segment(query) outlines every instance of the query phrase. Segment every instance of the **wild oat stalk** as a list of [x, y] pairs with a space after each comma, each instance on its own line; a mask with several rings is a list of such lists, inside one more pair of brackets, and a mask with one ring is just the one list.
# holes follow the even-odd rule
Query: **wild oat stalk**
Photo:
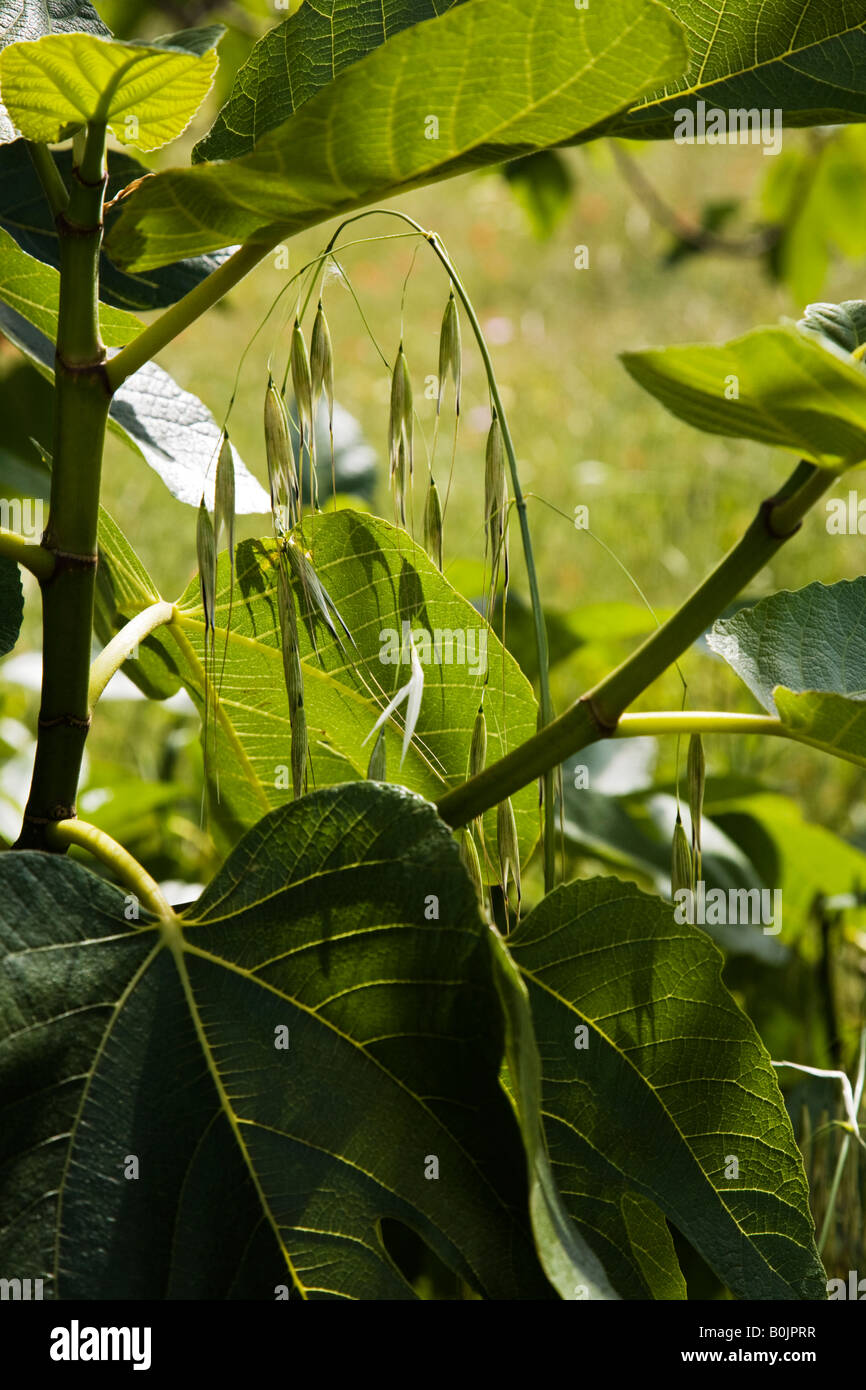
[[[205, 623], [204, 644], [204, 722], [203, 739], [205, 774], [205, 786], [207, 782], [208, 734], [208, 716], [212, 697], [214, 701], [214, 729], [216, 718], [215, 687], [215, 612], [216, 590], [216, 550], [214, 530], [204, 497], [202, 496], [197, 518], [196, 545], [200, 590]], [[213, 752], [216, 759], [216, 745]]]
[[220, 697], [227, 655], [229, 637], [231, 629], [235, 572], [235, 527], [236, 517], [235, 474], [233, 452], [227, 431], [224, 431], [217, 466], [215, 485], [214, 531], [215, 548], [218, 553], [221, 538], [224, 532], [228, 553], [230, 584], [229, 607], [219, 681], [216, 699]]

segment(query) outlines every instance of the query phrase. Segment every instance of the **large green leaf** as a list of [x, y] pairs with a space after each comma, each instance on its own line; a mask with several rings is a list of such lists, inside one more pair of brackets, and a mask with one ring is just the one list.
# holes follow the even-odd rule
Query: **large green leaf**
[[218, 62], [215, 47], [224, 30], [219, 25], [205, 29], [188, 30], [143, 44], [131, 44], [91, 34], [49, 34], [34, 41], [11, 44], [0, 55], [0, 93], [11, 119], [24, 138], [44, 142], [57, 142], [70, 130], [95, 120], [105, 122], [117, 140], [143, 150], [155, 150], [181, 135], [209, 91]]
[[805, 1173], [770, 1060], [752, 1025], [720, 982], [721, 954], [699, 928], [676, 923], [672, 907], [619, 880], [580, 881], [554, 890], [517, 928], [507, 945], [529, 989], [536, 1037], [544, 1068], [543, 1106], [554, 1177], [573, 1217], [624, 1297], [646, 1298], [652, 1282], [640, 1269], [639, 1250], [651, 1265], [658, 1239], [645, 1243], [653, 1216], [657, 1231], [664, 1229], [662, 1214], [681, 1231], [738, 1299], [820, 1299], [826, 1297], [825, 1278], [814, 1244]]
[[[182, 390], [164, 370], [151, 361], [127, 379], [114, 395], [110, 408], [109, 425], [133, 444], [177, 499], [197, 507], [204, 487], [212, 506], [215, 475], [215, 459], [221, 434], [209, 411], [195, 396]], [[0, 330], [48, 376], [52, 376], [59, 301], [59, 273], [52, 267], [26, 254], [8, 232], [0, 228]], [[133, 314], [103, 305], [100, 311], [102, 335], [108, 347], [118, 347], [135, 337], [143, 326]], [[271, 510], [266, 492], [235, 455], [237, 513], [263, 513]]]
[[615, 132], [634, 138], [668, 138], [674, 133], [678, 111], [695, 108], [698, 99], [723, 110], [756, 108], [760, 111], [782, 110], [787, 127], [863, 120], [866, 115], [866, 3], [862, 0], [793, 0], [768, 5], [765, 0], [738, 0], [734, 6], [723, 0], [660, 0], [664, 7], [686, 27], [691, 53], [689, 68], [615, 123]]
[[[537, 728], [537, 706], [529, 683], [475, 610], [449, 583], [407, 533], [380, 519], [348, 510], [316, 516], [312, 552], [316, 571], [352, 634], [341, 651], [321, 623], [316, 623], [317, 658], [307, 620], [299, 634], [313, 784], [320, 786], [364, 777], [373, 745], [367, 740], [380, 713], [409, 675], [408, 646], [399, 665], [381, 661], [382, 652], [391, 655], [385, 632], [393, 631], [399, 649], [405, 621], [413, 631], [456, 635], [440, 639], [442, 662], [422, 659], [425, 681], [415, 736], [401, 767], [402, 708], [384, 726], [388, 777], [433, 800], [467, 777], [471, 733], [483, 689], [490, 763], [531, 736]], [[282, 663], [276, 586], [277, 545], [269, 541], [248, 541], [238, 547], [236, 581], [227, 649], [224, 638], [231, 602], [226, 553], [220, 556], [216, 598], [216, 653], [221, 678], [218, 721], [208, 734], [212, 778], [218, 778], [220, 812], [245, 830], [267, 810], [289, 799], [290, 726]], [[197, 578], [178, 602], [179, 615], [164, 642], [177, 635], [182, 645], [172, 653], [189, 694], [203, 708], [203, 642], [205, 631]], [[522, 858], [528, 856], [538, 836], [538, 789], [531, 785], [513, 798]], [[485, 816], [486, 841], [495, 862], [496, 811]], [[299, 583], [293, 587], [301, 615], [308, 611]]]
[[304, 3], [297, 12], [262, 37], [236, 75], [229, 99], [220, 111], [212, 128], [193, 150], [193, 162], [231, 159], [249, 152], [262, 136], [288, 119], [290, 115], [344, 70], [403, 30], [446, 11], [462, 0], [318, 0], [318, 4]]
[[528, 1231], [525, 1164], [518, 1129], [498, 1083], [503, 1031], [485, 931], [453, 839], [429, 806], [397, 789], [364, 784], [328, 790], [271, 814], [248, 835], [201, 898], [179, 918], [129, 920], [134, 906], [123, 893], [66, 859], [31, 852], [3, 856], [0, 866], [0, 1000], [2, 1077], [0, 1267], [48, 1280], [46, 1292], [64, 1299], [274, 1299], [280, 1285], [305, 1298], [408, 1299], [414, 1295], [386, 1253], [379, 1225], [385, 1218], [410, 1227], [483, 1298], [550, 1298]]
[[3, 555], [0, 559], [0, 658], [10, 652], [17, 641], [23, 616], [23, 592], [18, 564]]
[[827, 586], [817, 582], [795, 592], [783, 591], [761, 600], [754, 607], [740, 610], [733, 618], [717, 621], [708, 637], [709, 645], [734, 668], [766, 709], [776, 714], [798, 739], [866, 766], [866, 577]]
[[486, 0], [457, 6], [440, 17], [408, 29], [354, 64], [258, 143], [254, 152], [232, 162], [161, 172], [130, 196], [107, 242], [111, 256], [125, 266], [140, 270], [239, 241], [286, 235], [391, 194], [573, 138], [684, 68], [686, 52], [680, 29], [659, 5], [641, 0], [606, 0], [585, 10], [541, 0]]
[[866, 462], [866, 370], [856, 359], [827, 340], [787, 323], [774, 327], [760, 328], [722, 345], [701, 344], [622, 354], [623, 363], [633, 378], [677, 417], [706, 432], [752, 439], [793, 451], [820, 466], [838, 471]]
[[[110, 32], [88, 0], [0, 0], [0, 48], [15, 43], [35, 40], [49, 33], [83, 32], [110, 37]], [[0, 104], [0, 143], [16, 139], [16, 132], [4, 108]]]
[[[56, 268], [59, 264], [59, 244], [55, 222], [24, 141], [18, 140], [0, 147], [0, 225], [10, 232], [24, 251]], [[143, 276], [132, 276], [118, 269], [103, 252], [100, 261], [100, 297], [104, 303], [136, 312], [168, 306], [179, 299], [221, 264], [228, 254], [224, 252], [177, 263]], [[127, 154], [111, 148], [108, 153], [108, 174], [105, 197], [110, 200], [133, 181], [150, 173], [146, 167]], [[69, 186], [74, 155], [71, 148], [59, 148], [52, 153], [62, 178]], [[110, 228], [119, 213], [116, 206], [105, 213], [105, 224]]]

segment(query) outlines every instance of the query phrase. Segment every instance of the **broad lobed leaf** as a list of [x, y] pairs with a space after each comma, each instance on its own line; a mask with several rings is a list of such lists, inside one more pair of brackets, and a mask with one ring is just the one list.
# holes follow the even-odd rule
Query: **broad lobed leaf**
[[49, 143], [63, 139], [67, 131], [95, 121], [106, 123], [117, 140], [143, 150], [155, 150], [181, 135], [209, 91], [217, 65], [215, 46], [224, 31], [219, 25], [205, 29], [183, 31], [146, 44], [131, 44], [91, 34], [50, 34], [31, 42], [14, 43], [0, 52], [0, 94], [14, 125], [26, 139]]
[[634, 101], [641, 93], [682, 71], [687, 57], [680, 29], [658, 5], [639, 0], [606, 0], [585, 10], [533, 0], [488, 0], [457, 6], [438, 18], [410, 28], [356, 63], [258, 142], [254, 152], [226, 165], [198, 165], [189, 170], [168, 170], [145, 182], [128, 201], [108, 241], [109, 254], [123, 266], [140, 270], [251, 238], [274, 240], [395, 192], [571, 139]]
[[767, 5], [764, 0], [739, 0], [732, 6], [725, 0], [658, 0], [685, 28], [692, 59], [683, 73], [618, 120], [609, 132], [634, 138], [669, 138], [675, 131], [678, 112], [703, 100], [709, 108], [783, 111], [785, 126], [819, 125], [866, 119], [866, 3], [862, 0], [787, 0]]
[[14, 648], [20, 631], [24, 608], [22, 584], [18, 564], [14, 561], [4, 556], [0, 558], [0, 657], [4, 656]]
[[345, 69], [405, 29], [444, 12], [463, 0], [328, 0], [315, 3], [304, 3], [296, 13], [269, 31], [258, 41], [249, 57], [236, 74], [230, 95], [208, 134], [194, 147], [193, 162], [233, 159], [250, 152], [258, 139], [281, 123]]
[[721, 955], [700, 928], [676, 923], [672, 906], [614, 879], [595, 879], [561, 886], [548, 895], [508, 939], [508, 948], [528, 988], [543, 1073], [542, 1105], [553, 1173], [570, 1214], [603, 1263], [617, 1292], [624, 1298], [682, 1297], [682, 1288], [663, 1218], [680, 1230], [738, 1299], [820, 1299], [826, 1297], [825, 1278], [816, 1250], [805, 1173], [771, 1062], [754, 1028], [720, 981]]
[[[0, 1267], [47, 1278], [47, 1294], [62, 1298], [275, 1299], [281, 1286], [306, 1299], [408, 1299], [415, 1296], [382, 1246], [382, 1219], [409, 1226], [482, 1297], [500, 1300], [552, 1296], [535, 1257], [525, 1210], [525, 1164], [518, 1128], [497, 1082], [503, 1031], [485, 929], [451, 835], [429, 806], [397, 789], [364, 783], [324, 791], [271, 814], [250, 832], [197, 903], [179, 918], [131, 920], [130, 898], [66, 858], [30, 852], [4, 856], [0, 865], [1, 1166]], [[138, 1181], [123, 1181], [127, 1154], [138, 1158]], [[439, 920], [428, 917], [430, 894], [438, 900]], [[76, 1008], [69, 1012], [69, 980], [75, 980]]]
[[[44, 35], [52, 33], [85, 32], [110, 38], [110, 31], [88, 0], [0, 0], [0, 49], [14, 43], [36, 40]], [[0, 144], [16, 139], [16, 131], [4, 107], [0, 103]]]

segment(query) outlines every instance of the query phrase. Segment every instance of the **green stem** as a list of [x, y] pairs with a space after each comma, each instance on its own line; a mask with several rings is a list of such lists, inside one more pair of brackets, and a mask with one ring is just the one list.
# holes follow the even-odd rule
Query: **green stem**
[[49, 829], [47, 836], [51, 848], [63, 853], [70, 845], [76, 845], [86, 850], [112, 870], [123, 886], [128, 887], [148, 910], [163, 921], [172, 921], [176, 915], [156, 882], [133, 856], [106, 833], [87, 823], [75, 819], [55, 822]]
[[653, 633], [631, 656], [538, 734], [470, 780], [447, 793], [436, 803], [441, 818], [455, 828], [472, 820], [589, 743], [613, 735], [624, 710], [696, 640], [799, 527], [802, 518], [817, 499], [833, 485], [838, 474], [801, 462], [778, 494], [764, 502], [743, 537], [673, 616]]
[[13, 532], [0, 527], [0, 555], [13, 560], [31, 572], [39, 581], [48, 580], [54, 571], [55, 557], [38, 542], [29, 540]]
[[18, 848], [47, 848], [47, 826], [73, 816], [82, 755], [89, 724], [89, 669], [97, 555], [96, 539], [102, 452], [110, 398], [104, 367], [105, 350], [99, 332], [98, 275], [105, 179], [105, 126], [90, 126], [80, 164], [73, 171], [73, 183], [67, 208], [56, 218], [60, 260], [60, 292], [55, 364], [53, 461], [48, 523], [41, 544], [54, 561], [52, 573], [41, 580], [43, 619], [43, 672], [36, 755], [30, 792]]
[[120, 630], [95, 659], [90, 667], [89, 702], [91, 713], [109, 681], [128, 658], [133, 648], [158, 627], [172, 622], [175, 615], [174, 604], [160, 600], [139, 613]]
[[[644, 714], [623, 714], [611, 736], [616, 739], [646, 735], [687, 734], [753, 734], [781, 737], [824, 752], [828, 752], [828, 745], [806, 735], [799, 730], [783, 724], [781, 720], [770, 716], [721, 712], [700, 712], [676, 711]], [[861, 767], [866, 766], [866, 757], [834, 746], [831, 751], [835, 757]]]
[[750, 733], [795, 738], [792, 730], [783, 725], [779, 719], [771, 716], [708, 711], [693, 712], [686, 711], [622, 714], [611, 737], [622, 738], [676, 734], [746, 734]]
[[270, 242], [245, 243], [224, 263], [150, 324], [107, 363], [106, 373], [112, 391], [116, 391], [122, 383], [217, 302], [258, 264], [278, 242], [279, 237]]
[[[345, 227], [358, 220], [375, 215], [393, 216], [410, 226], [425, 239], [447, 272], [472, 329], [485, 370], [491, 399], [498, 418], [510, 471], [514, 501], [518, 514], [532, 610], [539, 675], [539, 730], [550, 725], [554, 715], [549, 679], [549, 659], [548, 640], [535, 564], [526, 503], [521, 487], [514, 445], [495, 375], [492, 359], [479, 321], [471, 301], [454, 265], [436, 233], [427, 231], [410, 216], [394, 209], [376, 209], [357, 214], [344, 220], [336, 230], [326, 249], [326, 254], [332, 250]], [[544, 828], [543, 842], [545, 891], [551, 891], [555, 880], [555, 814], [552, 766], [546, 766], [539, 774], [543, 781]]]
[[48, 146], [37, 142], [25, 141], [27, 150], [35, 169], [44, 193], [55, 219], [66, 210], [69, 200], [69, 194]]

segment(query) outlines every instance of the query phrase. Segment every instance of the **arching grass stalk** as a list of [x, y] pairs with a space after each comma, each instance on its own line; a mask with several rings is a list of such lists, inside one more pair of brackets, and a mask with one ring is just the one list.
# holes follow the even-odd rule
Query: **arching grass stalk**
[[[395, 217], [413, 228], [416, 233], [424, 238], [449, 275], [454, 292], [467, 316], [484, 366], [492, 402], [497, 414], [510, 473], [513, 496], [519, 519], [521, 538], [529, 588], [539, 674], [539, 733], [553, 720], [554, 714], [549, 679], [549, 650], [524, 494], [521, 487], [514, 445], [496, 378], [491, 356], [473, 304], [443, 244], [436, 233], [426, 230], [410, 216], [395, 209], [371, 209], [344, 220], [333, 234], [324, 254], [333, 250], [344, 228], [361, 219], [376, 215]], [[543, 845], [545, 892], [553, 889], [555, 878], [555, 835], [554, 772], [552, 766], [543, 772]]]

